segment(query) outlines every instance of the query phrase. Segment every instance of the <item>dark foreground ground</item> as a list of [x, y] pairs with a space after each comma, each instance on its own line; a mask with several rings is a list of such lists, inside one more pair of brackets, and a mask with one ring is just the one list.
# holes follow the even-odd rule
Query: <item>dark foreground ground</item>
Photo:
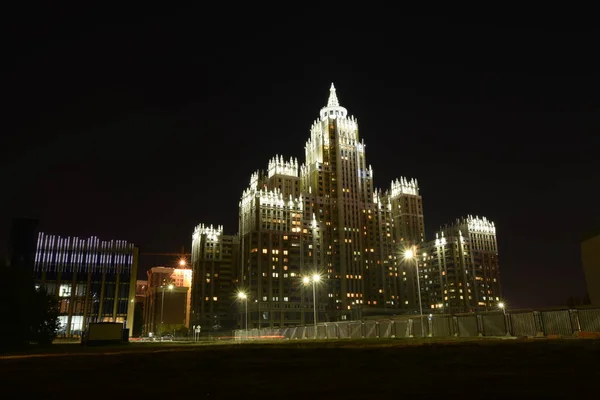
[[250, 400], [255, 399], [411, 399], [421, 395], [468, 399], [597, 398], [600, 388], [600, 340], [484, 340], [445, 342], [409, 341], [405, 339], [319, 342], [292, 341], [246, 344], [133, 344], [119, 347], [83, 349], [80, 345], [57, 345], [46, 354], [0, 357], [0, 385], [4, 398], [25, 398], [130, 399], [145, 398], [174, 400], [201, 398]]

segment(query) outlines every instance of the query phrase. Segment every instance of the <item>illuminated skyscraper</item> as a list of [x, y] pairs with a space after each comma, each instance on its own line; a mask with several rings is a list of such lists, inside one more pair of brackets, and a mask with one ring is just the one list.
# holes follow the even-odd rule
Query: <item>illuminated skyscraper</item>
[[[266, 169], [251, 173], [248, 187], [243, 191], [239, 204], [239, 229], [234, 248], [239, 249], [239, 256], [235, 258], [235, 286], [246, 294], [249, 327], [281, 326], [312, 323], [314, 319], [314, 299], [317, 303], [317, 317], [320, 322], [357, 319], [370, 314], [413, 314], [418, 312], [416, 263], [422, 263], [425, 235], [423, 205], [416, 179], [401, 177], [392, 181], [388, 190], [374, 188], [373, 169], [367, 164], [365, 143], [359, 136], [358, 121], [341, 106], [335, 88], [332, 83], [327, 102], [310, 128], [310, 136], [305, 146], [305, 162], [277, 155], [269, 161]], [[470, 220], [454, 230], [448, 228], [446, 236], [461, 234], [477, 245], [486, 246], [472, 253], [473, 263], [482, 263], [471, 289], [473, 304], [485, 308], [498, 296], [497, 258], [494, 232], [492, 249], [491, 236], [482, 236], [472, 225], [477, 223]], [[193, 242], [202, 247], [219, 240], [222, 231], [200, 240], [196, 231]], [[195, 272], [210, 278], [207, 267], [194, 264]], [[411, 248], [416, 255], [412, 262], [405, 260], [404, 253]], [[426, 300], [442, 302], [443, 292], [435, 293]], [[310, 279], [315, 274], [321, 275], [314, 292]], [[206, 250], [198, 250], [213, 258], [219, 255]], [[240, 303], [237, 311], [243, 314], [246, 308]], [[434, 289], [433, 283], [420, 291]], [[205, 294], [208, 287], [196, 289]], [[208, 299], [212, 297], [203, 295], [197, 298]], [[203, 258], [197, 251], [196, 260]], [[201, 304], [193, 303], [199, 311]]]
[[277, 156], [270, 161], [266, 172], [258, 171], [252, 174], [249, 187], [243, 192], [240, 207], [241, 285], [248, 291], [252, 326], [264, 325], [273, 326], [310, 322], [312, 318], [312, 292], [303, 286], [301, 278], [318, 272], [322, 277], [317, 292], [319, 320], [341, 320], [359, 317], [371, 309], [407, 312], [415, 309], [414, 272], [397, 261], [402, 246], [422, 243], [424, 235], [423, 210], [416, 180], [403, 178], [393, 182], [389, 191], [383, 192], [373, 189], [373, 169], [367, 165], [365, 146], [358, 133], [358, 123], [339, 102], [335, 88], [332, 84], [327, 105], [321, 109], [319, 119], [312, 124], [305, 148], [305, 162], [299, 166], [298, 161]]

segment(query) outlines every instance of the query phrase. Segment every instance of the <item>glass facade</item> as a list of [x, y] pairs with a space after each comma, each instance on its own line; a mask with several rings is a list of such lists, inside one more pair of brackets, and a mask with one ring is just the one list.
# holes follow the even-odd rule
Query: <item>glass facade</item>
[[49, 292], [57, 297], [59, 304], [61, 327], [59, 335], [66, 336], [79, 336], [89, 322], [124, 322], [130, 330], [133, 325], [133, 314], [138, 257], [138, 248], [133, 244], [123, 240], [102, 241], [95, 237], [84, 239], [51, 235], [41, 232], [38, 236], [35, 258], [34, 271], [37, 284], [45, 287]]

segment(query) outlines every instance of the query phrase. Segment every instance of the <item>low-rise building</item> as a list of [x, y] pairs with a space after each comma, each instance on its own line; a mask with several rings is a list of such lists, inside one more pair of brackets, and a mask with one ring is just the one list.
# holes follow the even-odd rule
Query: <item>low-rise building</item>
[[178, 335], [190, 328], [191, 289], [192, 281], [192, 269], [157, 266], [152, 268], [147, 272], [148, 278], [145, 293], [143, 335], [149, 336], [151, 332], [153, 336], [168, 333]]
[[65, 336], [79, 335], [90, 322], [122, 322], [130, 331], [133, 327], [139, 249], [134, 244], [123, 240], [103, 241], [96, 237], [84, 239], [76, 237], [66, 237], [40, 232], [38, 236], [33, 268], [36, 285], [45, 287], [47, 291], [57, 297], [59, 305], [61, 328], [60, 333]]

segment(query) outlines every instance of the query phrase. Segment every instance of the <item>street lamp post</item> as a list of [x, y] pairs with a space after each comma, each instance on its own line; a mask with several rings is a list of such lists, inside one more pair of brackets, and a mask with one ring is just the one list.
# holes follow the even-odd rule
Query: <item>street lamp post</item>
[[[164, 314], [164, 307], [165, 291], [165, 287], [167, 287], [168, 286], [162, 285], [162, 291], [161, 310], [161, 326], [160, 333], [162, 338], [162, 333], [164, 325], [164, 318], [163, 320]], [[172, 290], [174, 286], [173, 284], [169, 284], [167, 289]]]
[[416, 253], [413, 249], [407, 249], [404, 254], [404, 259], [409, 260], [415, 259], [415, 267], [417, 278], [417, 286], [419, 306], [420, 317], [420, 321], [422, 337], [425, 337], [422, 304], [420, 286], [420, 277], [418, 263], [418, 259]]
[[499, 307], [502, 311], [504, 316], [506, 316], [505, 304], [503, 302], [499, 302], [498, 305], [498, 309]]
[[507, 336], [510, 336], [510, 332], [509, 321], [506, 311], [506, 306], [504, 302], [499, 302], [497, 307], [501, 309], [503, 313], [505, 326], [506, 328], [506, 332]]
[[317, 311], [316, 290], [316, 284], [320, 281], [321, 277], [319, 274], [313, 274], [312, 277], [304, 277], [302, 281], [306, 284], [310, 284], [308, 283], [312, 282], [313, 294], [313, 302], [314, 336], [315, 340], [317, 337], [317, 325], [318, 315]]
[[245, 301], [245, 326], [246, 340], [248, 340], [248, 301], [246, 293], [242, 292], [239, 292], [238, 294], [238, 298]]

